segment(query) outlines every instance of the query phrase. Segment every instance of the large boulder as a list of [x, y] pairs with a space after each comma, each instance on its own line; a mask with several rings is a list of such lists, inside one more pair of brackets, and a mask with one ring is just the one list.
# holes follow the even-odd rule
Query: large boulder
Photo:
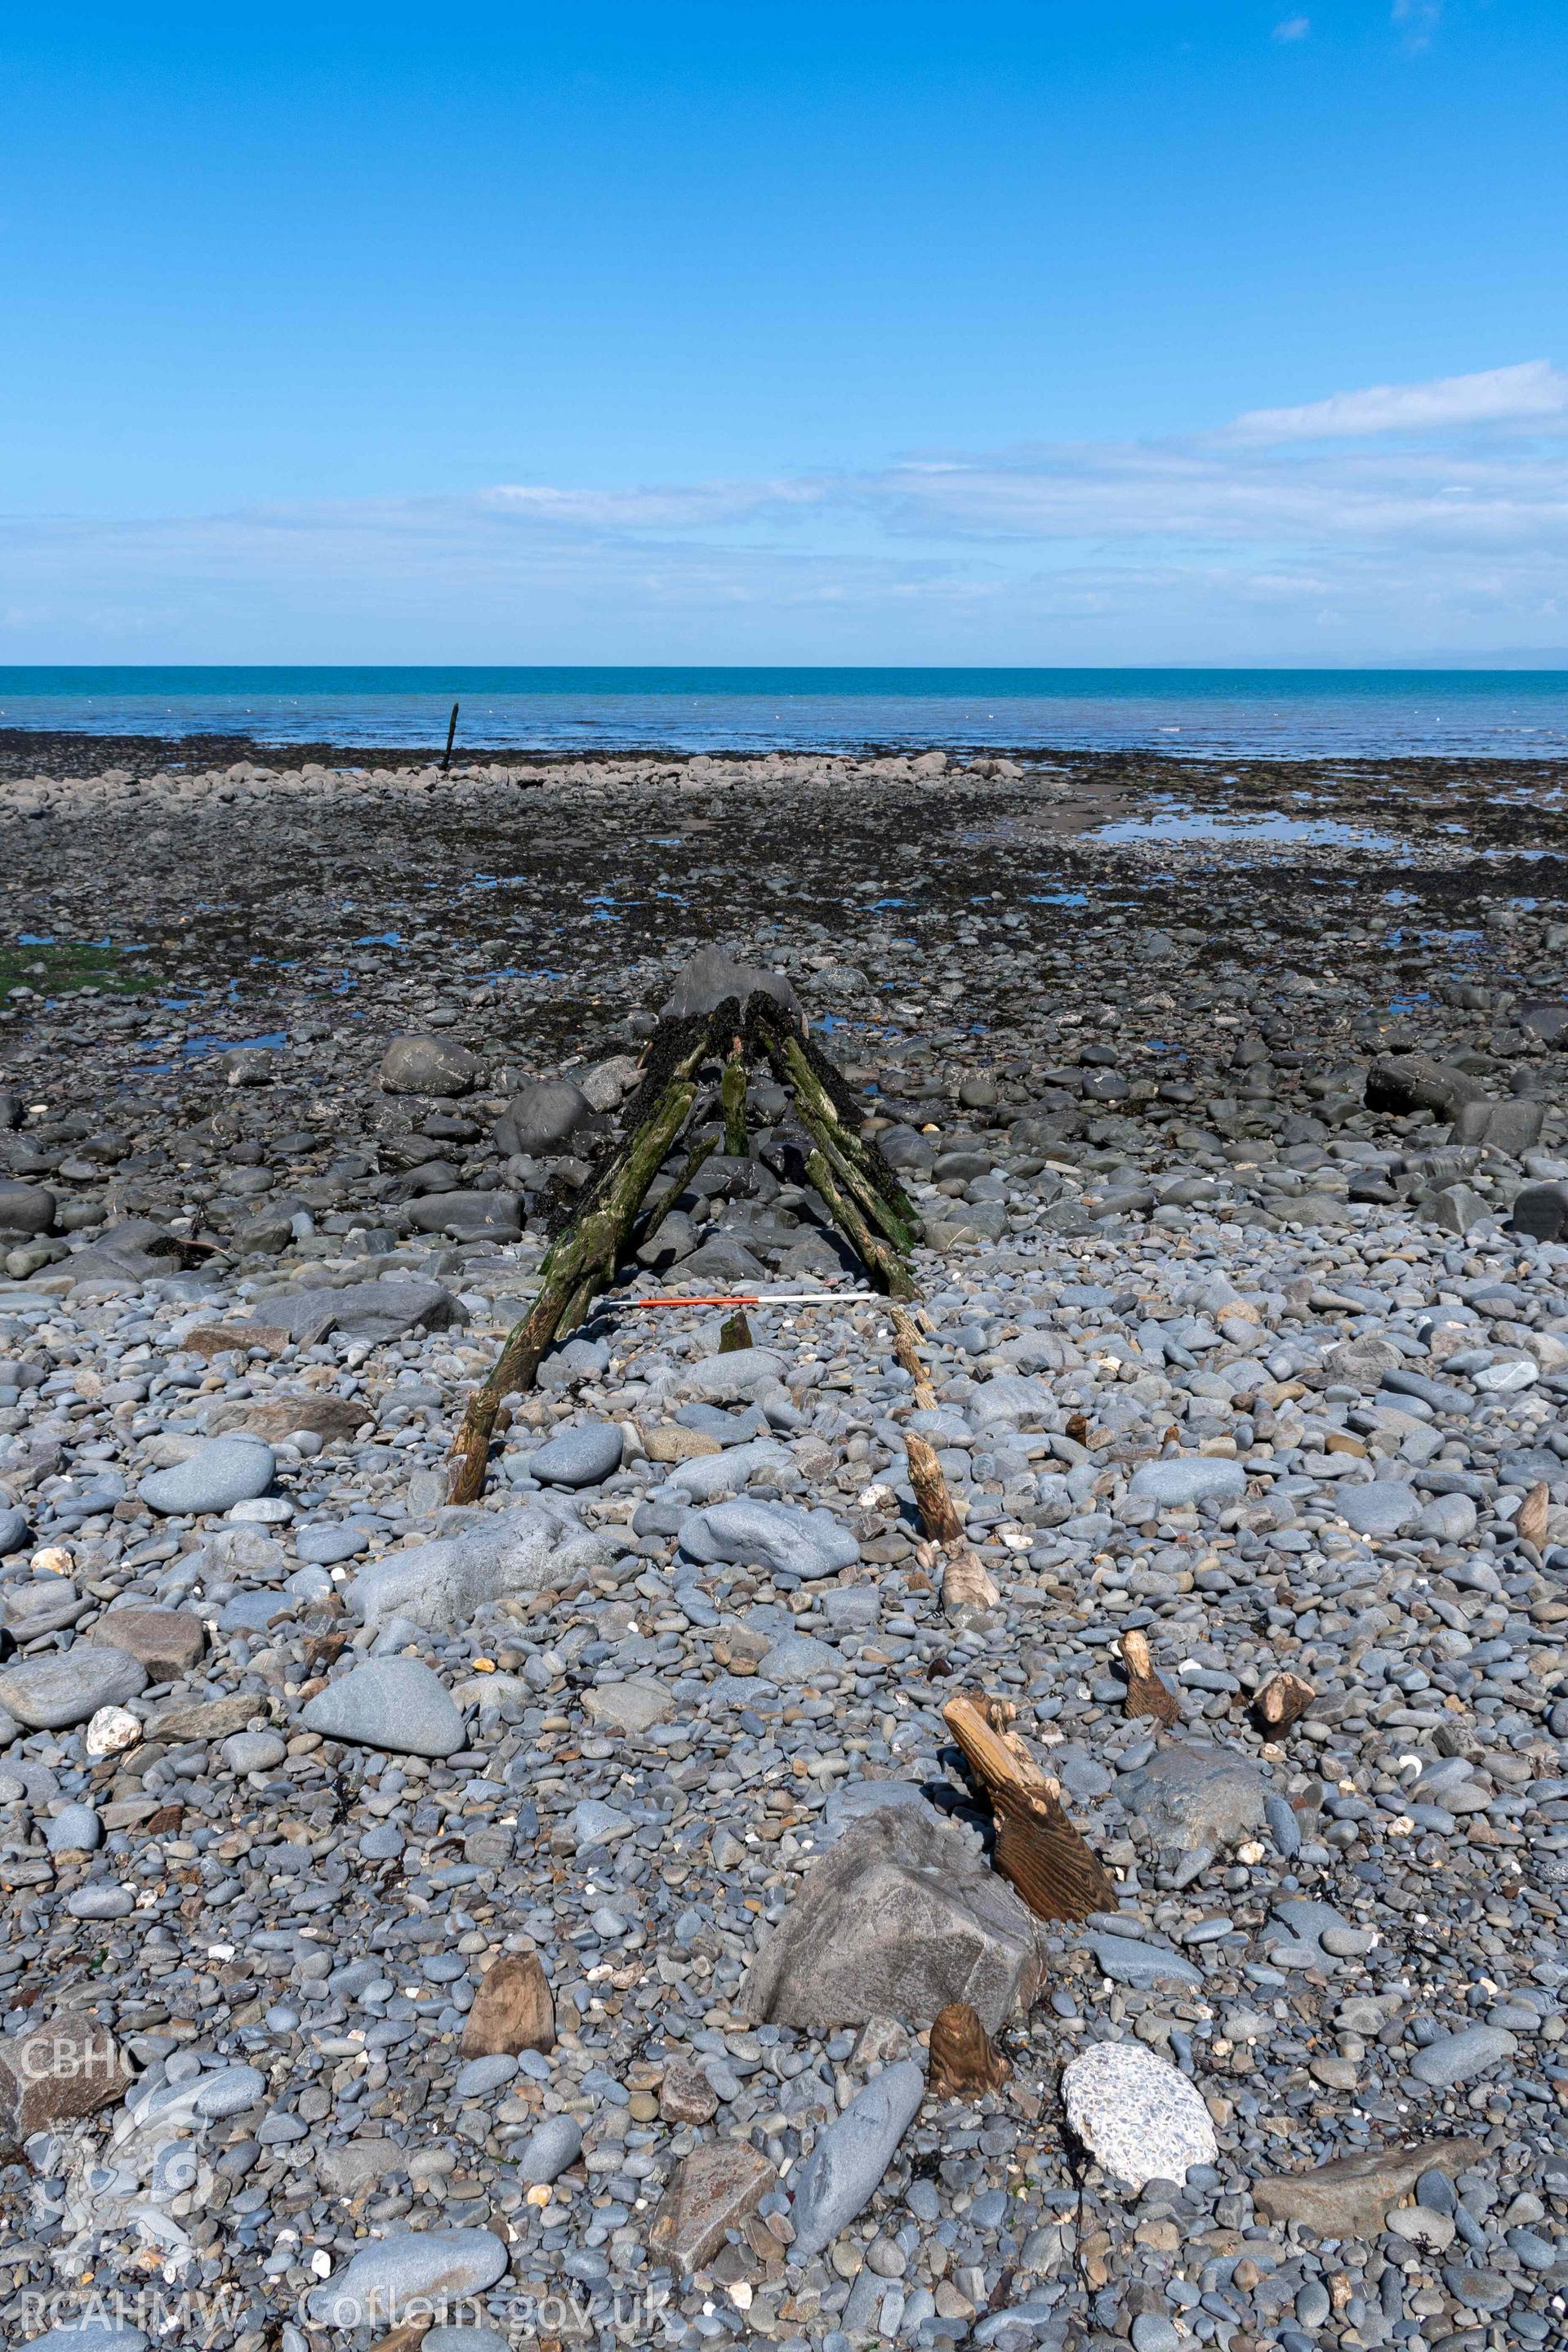
[[1145, 1765], [1119, 1776], [1115, 1792], [1139, 1831], [1157, 1845], [1192, 1852], [1233, 1846], [1265, 1821], [1266, 1787], [1257, 1766], [1242, 1752], [1175, 1741], [1156, 1753]]
[[742, 1995], [750, 2012], [760, 2020], [815, 2032], [884, 2015], [924, 2024], [951, 2001], [968, 2001], [992, 2032], [1033, 1999], [1041, 1976], [1041, 1953], [1033, 1917], [1009, 1885], [983, 1864], [959, 1832], [921, 1801], [880, 1807], [851, 1824], [812, 1868], [789, 1910], [751, 1965]]
[[546, 1157], [563, 1150], [575, 1131], [594, 1116], [593, 1106], [574, 1083], [564, 1078], [533, 1082], [510, 1098], [494, 1130], [496, 1145], [502, 1154]]
[[807, 1580], [825, 1577], [855, 1563], [860, 1555], [858, 1542], [825, 1507], [807, 1510], [742, 1496], [690, 1513], [680, 1524], [678, 1538], [683, 1553], [702, 1563], [759, 1564]]
[[0, 1232], [37, 1236], [53, 1233], [58, 1202], [54, 1193], [45, 1187], [19, 1181], [0, 1181]]
[[1514, 1196], [1510, 1220], [1510, 1231], [1539, 1241], [1556, 1242], [1568, 1228], [1568, 1184], [1548, 1181], [1526, 1185]]
[[525, 1213], [523, 1198], [514, 1192], [454, 1190], [416, 1199], [404, 1213], [415, 1231], [429, 1234], [454, 1231], [458, 1238], [515, 1239], [520, 1236]]
[[437, 1282], [413, 1277], [388, 1277], [332, 1287], [308, 1287], [268, 1296], [258, 1307], [256, 1321], [269, 1330], [280, 1330], [300, 1346], [313, 1345], [335, 1329], [351, 1338], [378, 1343], [400, 1338], [416, 1329], [437, 1331], [468, 1322], [468, 1310], [458, 1299]]
[[458, 1534], [390, 1554], [364, 1569], [344, 1590], [344, 1597], [369, 1627], [378, 1628], [398, 1615], [431, 1632], [450, 1633], [463, 1629], [481, 1608], [512, 1595], [561, 1588], [580, 1571], [616, 1558], [623, 1547], [613, 1534], [584, 1530], [568, 1506], [542, 1504], [483, 1517], [478, 1524]]
[[772, 997], [805, 1026], [804, 1014], [797, 995], [785, 974], [744, 963], [730, 947], [716, 946], [702, 950], [678, 973], [670, 993], [660, 1008], [660, 1018], [681, 1018], [710, 1013], [728, 999], [735, 998], [743, 1005], [752, 995], [761, 993]]
[[473, 1090], [482, 1074], [483, 1065], [474, 1054], [450, 1039], [423, 1034], [396, 1037], [388, 1047], [381, 1064], [380, 1083], [384, 1091], [442, 1097], [460, 1097]]
[[1365, 1087], [1365, 1103], [1370, 1109], [1401, 1116], [1425, 1108], [1442, 1119], [1453, 1119], [1463, 1105], [1488, 1101], [1486, 1089], [1468, 1073], [1416, 1054], [1383, 1056], [1370, 1066]]

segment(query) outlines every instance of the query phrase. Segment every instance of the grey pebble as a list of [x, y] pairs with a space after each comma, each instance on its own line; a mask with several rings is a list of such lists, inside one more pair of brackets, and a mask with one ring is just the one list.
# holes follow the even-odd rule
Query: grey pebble
[[51, 1853], [95, 1850], [102, 1841], [102, 1823], [93, 1806], [80, 1802], [65, 1805], [46, 1825], [46, 1841]]
[[518, 2178], [527, 2185], [551, 2184], [576, 2160], [583, 2145], [582, 2128], [574, 2116], [559, 2115], [546, 2118], [534, 2128], [517, 2154]]
[[306, 1728], [331, 1738], [403, 1754], [444, 1758], [465, 1745], [463, 1720], [443, 1682], [424, 1662], [397, 1656], [370, 1661], [334, 1682], [307, 1703], [300, 1718]]
[[620, 1466], [625, 1444], [624, 1433], [616, 1423], [598, 1423], [565, 1429], [526, 1457], [530, 1473], [541, 1482], [575, 1487], [598, 1485]]
[[886, 2068], [868, 2084], [818, 2137], [796, 2180], [790, 2215], [795, 2226], [794, 2257], [797, 2262], [822, 2249], [861, 2211], [876, 2189], [924, 2096], [925, 2078], [921, 2066], [908, 2061]]
[[1417, 2054], [1411, 2063], [1411, 2072], [1422, 2082], [1435, 2087], [1445, 2088], [1459, 2085], [1512, 2056], [1517, 2048], [1516, 2037], [1505, 2030], [1482, 2024], [1438, 2037]]
[[141, 1480], [136, 1492], [150, 1507], [163, 1515], [198, 1516], [224, 1512], [241, 1503], [263, 1496], [273, 1482], [276, 1460], [270, 1446], [255, 1438], [226, 1435], [199, 1444], [186, 1459], [171, 1468], [153, 1472]]

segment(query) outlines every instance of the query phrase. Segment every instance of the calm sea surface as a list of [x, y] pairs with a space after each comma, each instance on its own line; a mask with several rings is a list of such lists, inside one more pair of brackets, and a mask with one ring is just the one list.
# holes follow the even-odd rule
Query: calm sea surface
[[1156, 749], [1197, 756], [1439, 754], [1537, 759], [1568, 752], [1568, 672], [1124, 669], [186, 667], [0, 667], [0, 727], [178, 737], [190, 733], [244, 734], [267, 741], [395, 747], [443, 743], [452, 701], [461, 704], [458, 745], [548, 751], [641, 747], [689, 751], [778, 748], [856, 751], [867, 747]]

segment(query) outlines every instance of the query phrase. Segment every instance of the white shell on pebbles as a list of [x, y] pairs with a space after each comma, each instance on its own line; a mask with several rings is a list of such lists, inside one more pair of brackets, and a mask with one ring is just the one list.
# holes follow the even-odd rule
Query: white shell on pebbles
[[1177, 2068], [1138, 2042], [1121, 2041], [1097, 2043], [1070, 2062], [1063, 2074], [1062, 2087], [1069, 2126], [1105, 2170], [1139, 2191], [1154, 2178], [1184, 2184], [1189, 2167], [1214, 2164], [1218, 2151], [1214, 2126], [1199, 2092]]

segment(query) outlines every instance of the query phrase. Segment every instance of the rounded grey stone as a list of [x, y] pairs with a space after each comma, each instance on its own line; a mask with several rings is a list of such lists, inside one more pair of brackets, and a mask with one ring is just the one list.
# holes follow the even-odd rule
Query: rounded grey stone
[[781, 1687], [792, 1687], [828, 1680], [837, 1681], [845, 1669], [844, 1662], [831, 1646], [810, 1635], [794, 1633], [784, 1636], [761, 1660], [757, 1671], [761, 1677]]
[[101, 1843], [103, 1832], [99, 1816], [90, 1804], [78, 1802], [68, 1804], [47, 1822], [45, 1832], [46, 1843], [51, 1853], [95, 1850]]
[[102, 1706], [123, 1706], [146, 1688], [146, 1671], [136, 1658], [108, 1644], [78, 1642], [67, 1652], [33, 1657], [0, 1675], [0, 1706], [27, 1729], [64, 1729], [87, 1720]]
[[495, 1129], [497, 1143], [504, 1153], [541, 1157], [559, 1151], [577, 1129], [593, 1115], [592, 1107], [574, 1083], [564, 1079], [541, 1080], [524, 1088], [510, 1099]]
[[575, 2118], [564, 2114], [547, 2117], [534, 2128], [518, 2156], [518, 2176], [526, 2187], [551, 2183], [575, 2160], [582, 2148], [582, 2128]]
[[282, 1762], [287, 1754], [287, 1743], [281, 1736], [272, 1731], [240, 1731], [221, 1742], [220, 1754], [226, 1766], [237, 1775], [268, 1769]]
[[1299, 1854], [1302, 1843], [1299, 1815], [1283, 1795], [1271, 1791], [1265, 1795], [1264, 1808], [1267, 1823], [1277, 1852], [1283, 1860], [1290, 1860]]
[[576, 1845], [581, 1848], [606, 1843], [626, 1835], [634, 1826], [628, 1815], [601, 1800], [587, 1799], [579, 1802], [571, 1817]]
[[1134, 1473], [1130, 1490], [1131, 1496], [1158, 1508], [1176, 1508], [1210, 1499], [1237, 1499], [1247, 1493], [1247, 1473], [1241, 1463], [1221, 1457], [1194, 1455], [1142, 1464]]
[[138, 1486], [139, 1496], [152, 1508], [165, 1516], [198, 1516], [221, 1512], [264, 1494], [274, 1479], [275, 1462], [271, 1447], [257, 1438], [237, 1435], [206, 1440], [184, 1462], [144, 1477]]
[[1342, 1486], [1336, 1489], [1335, 1503], [1350, 1527], [1358, 1533], [1372, 1537], [1394, 1536], [1420, 1516], [1422, 1506], [1413, 1487], [1401, 1483], [1378, 1481], [1371, 1484]]
[[386, 1050], [380, 1067], [380, 1084], [384, 1091], [447, 1097], [461, 1096], [472, 1091], [484, 1068], [478, 1057], [456, 1042], [432, 1035], [412, 1034], [395, 1038]]
[[1327, 2287], [1319, 2280], [1308, 2280], [1300, 2288], [1295, 2300], [1295, 2314], [1299, 2322], [1304, 2326], [1315, 2329], [1321, 2326], [1329, 2318], [1331, 2309], [1331, 2300]]
[[194, 2113], [205, 2119], [216, 2120], [237, 2115], [256, 2105], [267, 2093], [267, 2078], [258, 2069], [242, 2064], [221, 2068], [204, 2076], [193, 2097]]
[[1181, 2338], [1173, 2323], [1165, 2314], [1142, 2313], [1132, 2321], [1131, 2340], [1135, 2352], [1181, 2352]]
[[1417, 2053], [1409, 2070], [1418, 2080], [1432, 2087], [1447, 2088], [1466, 2083], [1512, 2055], [1517, 2048], [1516, 2037], [1505, 2029], [1478, 2024], [1440, 2037]]
[[916, 2062], [905, 2060], [887, 2067], [866, 2085], [837, 2118], [821, 2132], [797, 2178], [791, 2216], [795, 2233], [792, 2256], [800, 2261], [822, 2251], [863, 2210], [879, 2184], [925, 2094], [925, 2074]]
[[478, 2098], [498, 2088], [514, 2078], [518, 2071], [517, 2057], [504, 2053], [474, 2057], [459, 2069], [454, 2085], [454, 2096], [459, 2099]]
[[620, 1468], [625, 1441], [620, 1426], [613, 1423], [593, 1423], [563, 1430], [527, 1457], [527, 1466], [534, 1477], [543, 1483], [576, 1487], [596, 1485]]
[[118, 1919], [128, 1916], [134, 1907], [134, 1897], [131, 1890], [104, 1882], [92, 1882], [76, 1890], [67, 1900], [66, 1907], [70, 1916], [79, 1919], [97, 1921]]
[[74, 2320], [67, 2320], [18, 2346], [18, 2352], [145, 2352], [149, 2338], [143, 2330], [125, 2319], [88, 2315]]
[[368, 1548], [370, 1539], [369, 1528], [350, 1523], [339, 1526], [328, 1525], [300, 1529], [293, 1539], [296, 1555], [303, 1563], [330, 1566], [357, 1556]]
[[753, 993], [768, 994], [795, 1017], [802, 1017], [799, 998], [785, 974], [743, 962], [731, 946], [715, 945], [700, 950], [680, 971], [661, 1010], [661, 1018], [683, 1018], [716, 1011], [719, 1005], [733, 996], [742, 1006]]
[[858, 1560], [859, 1546], [826, 1508], [805, 1510], [746, 1496], [690, 1513], [680, 1524], [679, 1542], [689, 1558], [704, 1562], [757, 1563], [808, 1579], [822, 1578]]
[[54, 1228], [57, 1208], [56, 1195], [47, 1188], [16, 1181], [0, 1182], [0, 1232], [20, 1233], [35, 1236], [51, 1234]]
[[300, 1713], [303, 1727], [330, 1738], [399, 1753], [441, 1758], [454, 1753], [467, 1741], [462, 1718], [447, 1688], [431, 1668], [419, 1660], [395, 1656], [371, 1659], [316, 1695]]
[[489, 2230], [479, 2229], [408, 2231], [373, 2243], [353, 2256], [342, 2273], [310, 2294], [307, 2305], [310, 2319], [321, 2326], [353, 2329], [378, 2320], [396, 2321], [411, 2306], [480, 2294], [496, 2283], [509, 2265], [506, 2247]]

